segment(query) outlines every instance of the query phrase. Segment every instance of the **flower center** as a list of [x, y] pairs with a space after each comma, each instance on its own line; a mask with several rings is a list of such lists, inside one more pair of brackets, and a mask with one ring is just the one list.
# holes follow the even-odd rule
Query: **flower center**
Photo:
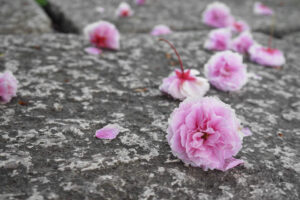
[[237, 22], [236, 23], [235, 21], [234, 26], [240, 33], [242, 30], [242, 25]]
[[123, 10], [122, 12], [122, 16], [128, 17], [127, 16], [129, 15], [129, 11], [127, 10]]
[[195, 77], [191, 76], [190, 74], [190, 70], [185, 71], [187, 72], [182, 72], [177, 70], [174, 72], [176, 72], [176, 76], [180, 79], [184, 80], [188, 80], [193, 81], [191, 80], [196, 80]]
[[107, 37], [98, 35], [96, 35], [93, 41], [93, 44], [94, 42], [97, 46], [101, 47], [105, 47], [106, 45], [106, 43]]
[[205, 132], [201, 132], [204, 134], [201, 136], [201, 140], [202, 138], [205, 142], [208, 138], [209, 134]]
[[263, 48], [263, 52], [264, 51], [270, 54], [274, 54], [276, 51], [277, 50], [269, 47], [267, 48]]

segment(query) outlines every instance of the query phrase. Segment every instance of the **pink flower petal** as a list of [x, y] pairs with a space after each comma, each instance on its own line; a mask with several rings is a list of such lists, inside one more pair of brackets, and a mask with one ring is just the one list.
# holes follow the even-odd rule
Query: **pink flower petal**
[[223, 167], [222, 171], [227, 171], [227, 170], [239, 165], [245, 163], [241, 160], [233, 158], [229, 158], [228, 160], [227, 158]]
[[144, 5], [146, 0], [135, 0], [136, 4], [139, 5]]
[[160, 25], [156, 25], [152, 30], [150, 34], [154, 36], [165, 35], [172, 33], [172, 31], [168, 26], [161, 24]]
[[231, 33], [229, 29], [223, 28], [219, 28], [221, 29], [212, 30], [209, 34], [209, 35], [204, 44], [204, 48], [209, 50], [222, 51], [229, 49], [231, 40]]
[[251, 136], [252, 134], [251, 130], [248, 128], [242, 128], [242, 130], [241, 130], [245, 137], [246, 136]]
[[284, 55], [279, 49], [275, 49], [261, 46], [262, 45], [255, 44], [251, 46], [249, 50], [250, 58], [252, 61], [264, 66], [277, 67], [279, 67], [285, 64], [285, 59]]
[[270, 8], [260, 2], [256, 2], [254, 5], [253, 10], [254, 14], [259, 15], [273, 15], [274, 11]]
[[16, 79], [10, 71], [8, 71], [2, 74], [0, 72], [0, 103], [8, 103], [12, 98], [16, 96], [17, 90], [18, 81]]
[[98, 55], [102, 53], [102, 50], [98, 48], [92, 47], [88, 47], [84, 49], [85, 51], [86, 52], [93, 55]]
[[120, 127], [116, 124], [109, 124], [107, 125], [101, 129], [97, 130], [95, 136], [100, 139], [112, 139], [116, 138], [120, 131]]

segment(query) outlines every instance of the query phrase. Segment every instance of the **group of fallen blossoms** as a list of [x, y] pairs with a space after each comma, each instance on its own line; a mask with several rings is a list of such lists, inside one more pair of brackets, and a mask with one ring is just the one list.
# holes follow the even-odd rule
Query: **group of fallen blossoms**
[[[225, 171], [244, 162], [234, 157], [242, 147], [243, 138], [251, 134], [250, 130], [242, 127], [240, 121], [231, 107], [215, 97], [204, 97], [211, 85], [220, 90], [225, 91], [236, 91], [242, 88], [247, 82], [248, 76], [246, 64], [243, 61], [243, 55], [249, 55], [251, 60], [259, 64], [269, 66], [279, 66], [285, 64], [285, 58], [280, 50], [269, 47], [263, 47], [255, 42], [251, 34], [249, 25], [245, 22], [241, 20], [237, 20], [232, 16], [228, 7], [222, 3], [216, 2], [207, 6], [203, 13], [202, 19], [204, 23], [217, 29], [210, 32], [207, 39], [204, 44], [204, 48], [215, 51], [219, 51], [212, 56], [204, 66], [204, 70], [205, 78], [199, 76], [200, 72], [194, 69], [184, 69], [182, 61], [179, 54], [173, 44], [167, 40], [159, 39], [165, 42], [175, 51], [180, 64], [180, 69], [175, 69], [167, 78], [163, 79], [162, 83], [159, 88], [161, 92], [181, 101], [179, 107], [174, 110], [169, 118], [166, 138], [171, 148], [173, 155], [182, 160], [186, 164], [207, 170], [219, 169]], [[105, 21], [100, 21], [90, 24], [84, 28], [84, 34], [86, 38], [92, 46], [85, 49], [86, 52], [97, 55], [101, 53], [103, 49], [120, 50], [120, 34], [117, 28], [109, 22]], [[12, 97], [16, 96], [17, 86], [17, 81], [10, 72], [6, 72], [0, 75], [0, 95], [2, 102], [8, 103]], [[104, 127], [96, 131], [96, 137], [102, 139], [112, 139], [116, 138], [120, 131], [121, 127], [116, 124], [109, 124]], [[121, 3], [116, 10], [116, 17], [130, 17], [135, 14], [128, 3]], [[155, 36], [169, 34], [173, 31], [166, 25], [156, 25], [150, 33]], [[272, 10], [266, 6], [260, 3], [255, 3], [254, 8], [254, 13], [262, 15], [270, 15], [274, 14]], [[146, 0], [136, 0], [136, 5], [143, 5]], [[235, 39], [231, 40], [232, 34], [240, 34]], [[104, 12], [104, 8], [97, 7], [98, 12]]]

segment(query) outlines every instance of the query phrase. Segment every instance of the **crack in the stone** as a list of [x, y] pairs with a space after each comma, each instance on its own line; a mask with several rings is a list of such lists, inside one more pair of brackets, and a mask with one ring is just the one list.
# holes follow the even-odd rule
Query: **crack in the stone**
[[68, 19], [65, 15], [59, 8], [58, 6], [52, 4], [48, 1], [46, 1], [45, 5], [40, 5], [42, 9], [43, 9], [50, 19], [51, 19], [53, 28], [58, 32], [63, 33], [70, 33], [79, 34], [79, 30], [78, 29], [71, 20]]

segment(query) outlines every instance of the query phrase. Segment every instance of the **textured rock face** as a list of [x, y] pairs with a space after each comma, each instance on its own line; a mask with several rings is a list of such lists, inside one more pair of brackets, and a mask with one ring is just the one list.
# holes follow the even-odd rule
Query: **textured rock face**
[[[118, 19], [115, 14], [116, 8], [122, 0], [84, 0], [86, 1], [78, 0], [49, 0], [49, 1], [53, 8], [53, 12], [57, 15], [64, 15], [64, 19], [72, 23], [76, 27], [78, 32], [81, 32], [84, 26], [100, 19], [107, 20], [117, 25], [122, 32], [149, 32], [156, 24], [164, 24], [169, 25], [172, 29], [181, 31], [194, 30], [203, 30], [208, 28], [201, 23], [202, 13], [206, 6], [208, 4], [212, 2], [211, 0], [185, 0], [184, 2], [180, 0], [152, 0], [143, 6], [136, 6], [133, 0], [127, 0], [134, 10], [135, 11], [134, 16], [124, 19]], [[276, 0], [263, 1], [275, 10], [276, 14], [275, 23], [276, 21], [275, 35], [280, 36], [295, 31], [300, 30], [299, 11], [300, 1], [296, 0], [288, 0], [286, 1]], [[225, 2], [231, 9], [232, 13], [238, 18], [246, 20], [253, 30], [262, 32], [269, 33], [273, 22], [272, 17], [267, 17], [257, 16], [253, 14], [253, 5], [256, 0], [239, 1], [241, 0], [225, 0], [221, 2]], [[100, 6], [106, 10], [102, 13], [97, 12], [96, 8]]]
[[0, 34], [13, 34], [36, 33], [42, 33], [51, 32], [51, 23], [49, 19], [39, 6], [35, 2], [34, 0], [0, 0]]
[[[168, 118], [173, 109], [180, 103], [165, 96], [157, 90], [162, 79], [174, 69], [175, 57], [169, 58], [170, 48], [164, 44], [158, 43], [156, 38], [145, 35], [122, 35], [121, 50], [117, 52], [106, 51], [99, 57], [88, 55], [82, 51], [86, 45], [77, 35], [48, 35], [38, 37], [22, 36], [0, 36], [0, 71], [7, 69], [13, 71], [20, 83], [18, 96], [8, 104], [0, 105], [0, 199], [175, 199], [299, 199], [300, 161], [300, 134], [299, 114], [300, 110], [299, 51], [298, 45], [294, 45], [291, 39], [274, 41], [274, 45], [286, 52], [287, 63], [282, 69], [265, 68], [248, 62], [248, 71], [261, 75], [261, 80], [253, 79], [239, 92], [226, 93], [211, 89], [207, 95], [215, 95], [233, 107], [244, 125], [252, 128], [253, 136], [245, 138], [243, 148], [236, 157], [245, 160], [246, 164], [225, 172], [213, 171], [204, 171], [198, 168], [186, 167], [170, 153], [170, 149], [165, 138]], [[212, 54], [202, 50], [203, 43], [208, 31], [198, 32], [177, 33], [167, 38], [175, 44], [181, 54], [185, 66], [203, 71], [203, 66]], [[116, 139], [111, 141], [98, 140], [94, 136], [95, 131], [108, 123], [117, 123], [124, 128]], [[255, 38], [262, 43], [268, 41], [265, 36], [256, 33]]]

